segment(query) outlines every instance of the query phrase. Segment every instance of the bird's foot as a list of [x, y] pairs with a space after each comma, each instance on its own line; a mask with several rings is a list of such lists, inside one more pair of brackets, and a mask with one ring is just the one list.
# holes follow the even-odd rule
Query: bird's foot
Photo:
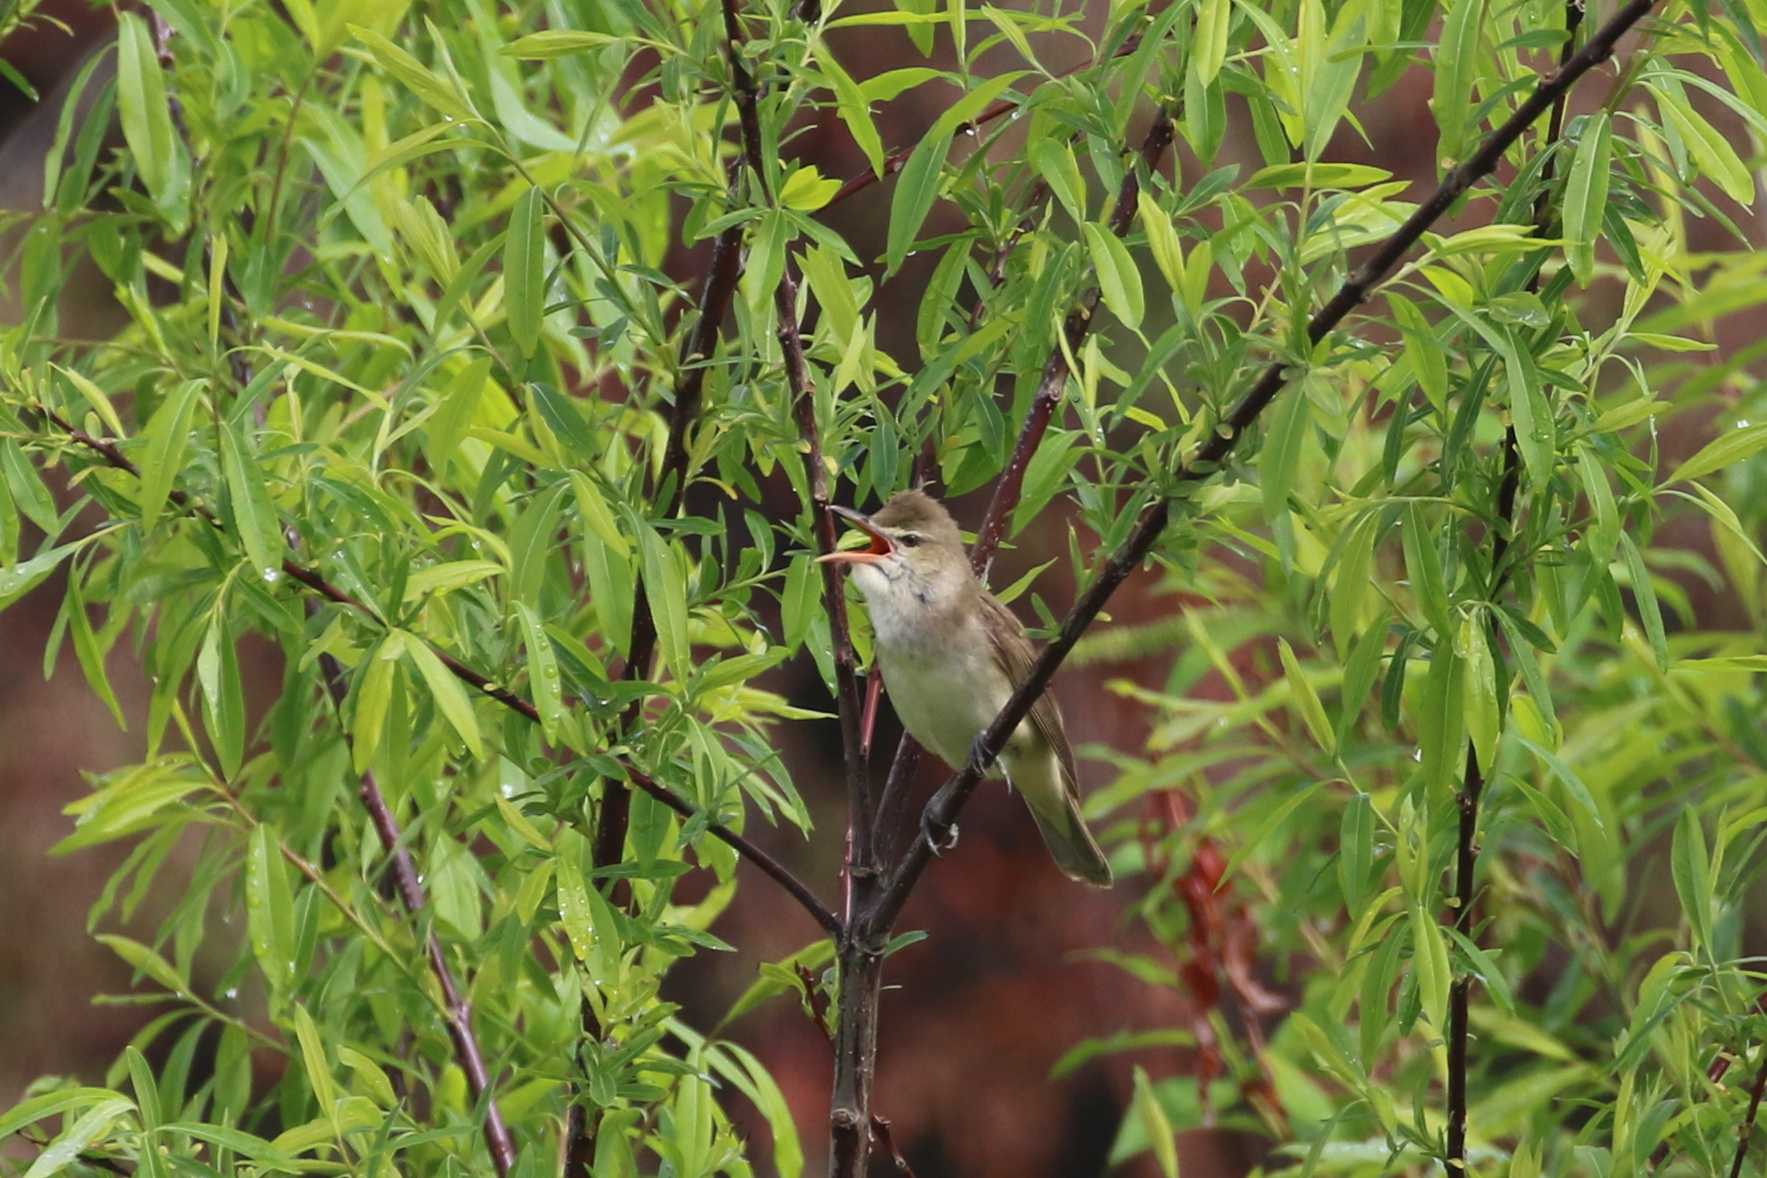
[[986, 729], [976, 735], [971, 744], [968, 757], [969, 766], [973, 768], [979, 777], [985, 777], [994, 757], [987, 750], [984, 739], [986, 733]]
[[959, 831], [956, 824], [945, 824], [936, 820], [930, 812], [923, 812], [921, 819], [922, 832], [933, 855], [939, 856], [955, 848], [958, 842]]

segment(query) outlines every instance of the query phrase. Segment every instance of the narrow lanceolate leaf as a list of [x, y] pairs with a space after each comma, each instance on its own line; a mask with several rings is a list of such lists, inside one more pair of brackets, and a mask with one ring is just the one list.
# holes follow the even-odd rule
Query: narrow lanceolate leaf
[[1288, 511], [1288, 501], [1297, 465], [1305, 442], [1310, 420], [1310, 400], [1299, 393], [1279, 399], [1259, 459], [1260, 482], [1266, 518], [1273, 520]]
[[245, 901], [249, 936], [253, 953], [274, 995], [286, 991], [295, 979], [296, 930], [292, 892], [276, 833], [267, 823], [260, 823], [253, 830], [248, 843], [244, 872]]
[[544, 202], [538, 189], [530, 187], [516, 202], [511, 212], [503, 253], [505, 307], [511, 334], [524, 357], [532, 355], [538, 343], [544, 306], [545, 267], [542, 230]]
[[1507, 374], [1511, 409], [1518, 447], [1531, 487], [1543, 486], [1551, 477], [1556, 456], [1554, 420], [1551, 407], [1545, 396], [1537, 366], [1525, 340], [1512, 330], [1506, 329], [1501, 334], [1500, 343]]
[[439, 710], [476, 760], [482, 758], [484, 751], [472, 702], [464, 685], [456, 679], [430, 647], [423, 641], [407, 635], [404, 642], [404, 651], [426, 683]]
[[1649, 571], [1645, 564], [1642, 553], [1630, 535], [1623, 532], [1620, 536], [1620, 552], [1626, 564], [1640, 620], [1652, 649], [1659, 670], [1666, 671], [1668, 666], [1665, 631], [1660, 608]]
[[558, 664], [552, 645], [533, 609], [525, 603], [517, 602], [514, 606], [521, 625], [534, 705], [539, 713], [543, 733], [548, 743], [556, 743], [565, 715]]
[[1330, 751], [1335, 743], [1333, 731], [1321, 702], [1303, 667], [1299, 664], [1286, 638], [1279, 640], [1279, 656], [1291, 694], [1291, 701], [1316, 743], [1324, 750]]
[[1149, 248], [1156, 265], [1174, 294], [1181, 289], [1184, 278], [1185, 263], [1182, 244], [1170, 217], [1150, 194], [1143, 190], [1138, 193], [1138, 217], [1148, 239]]
[[1478, 765], [1488, 777], [1491, 773], [1498, 738], [1501, 712], [1494, 664], [1481, 614], [1470, 613], [1463, 619], [1459, 639], [1467, 728]]
[[1681, 807], [1672, 843], [1671, 867], [1674, 886], [1699, 944], [1711, 953], [1713, 914], [1713, 885], [1710, 862], [1703, 832], [1700, 825], [1697, 807], [1689, 805]]
[[1124, 243], [1105, 226], [1088, 223], [1084, 227], [1084, 233], [1104, 303], [1119, 320], [1132, 329], [1139, 328], [1145, 313], [1144, 293], [1138, 268]]
[[1593, 273], [1595, 245], [1600, 233], [1607, 200], [1612, 150], [1611, 119], [1604, 110], [1592, 119], [1583, 130], [1566, 184], [1563, 207], [1564, 223], [1571, 267], [1579, 282], [1587, 284]]
[[949, 133], [926, 138], [915, 147], [897, 180], [892, 199], [886, 243], [886, 277], [898, 269], [907, 256], [937, 196], [943, 168], [951, 143]]
[[267, 580], [275, 580], [280, 574], [284, 548], [284, 537], [271, 499], [266, 477], [248, 448], [238, 423], [225, 423], [222, 428], [222, 457], [231, 514], [239, 539], [253, 568]]
[[643, 583], [664, 661], [676, 679], [685, 680], [692, 669], [685, 577], [673, 550], [659, 534], [646, 526], [641, 533], [641, 550]]
[[1138, 1065], [1134, 1070], [1134, 1088], [1131, 1110], [1138, 1120], [1164, 1178], [1178, 1178], [1179, 1172], [1174, 1130], [1161, 1105], [1146, 1071]]
[[236, 647], [221, 618], [216, 617], [207, 628], [197, 660], [198, 681], [202, 690], [203, 712], [209, 738], [214, 745], [223, 772], [229, 780], [236, 776], [243, 762], [246, 721], [242, 681], [238, 664]]
[[1727, 430], [1680, 465], [1670, 476], [1665, 485], [1702, 478], [1717, 472], [1767, 449], [1767, 422]]
[[1214, 81], [1225, 59], [1232, 12], [1232, 0], [1203, 0], [1198, 12], [1193, 45], [1193, 65], [1198, 81], [1205, 87]]
[[184, 452], [188, 442], [192, 415], [198, 396], [207, 384], [203, 380], [185, 381], [173, 388], [151, 418], [145, 430], [146, 444], [138, 461], [141, 483], [140, 511], [143, 531], [151, 530], [162, 511], [181, 470]]
[[1416, 973], [1419, 998], [1431, 1023], [1441, 1029], [1447, 1026], [1449, 992], [1452, 979], [1445, 938], [1436, 922], [1428, 916], [1421, 904], [1414, 903], [1409, 911], [1413, 945], [1413, 966]]
[[404, 644], [403, 636], [395, 630], [386, 637], [360, 670], [350, 731], [350, 740], [353, 768], [359, 774], [367, 768], [381, 742], [395, 684], [395, 678]]
[[117, 99], [124, 138], [139, 177], [157, 204], [163, 208], [179, 198], [185, 176], [181, 146], [177, 141], [158, 55], [148, 26], [138, 14], [124, 10], [118, 14]]
[[1438, 150], [1439, 165], [1446, 169], [1463, 158], [1473, 129], [1469, 125], [1487, 0], [1455, 0], [1445, 20], [1435, 58], [1434, 90], [1431, 105], [1439, 131]]
[[377, 32], [352, 24], [348, 29], [363, 44], [379, 66], [393, 76], [421, 100], [443, 115], [463, 121], [479, 121], [479, 117], [463, 93], [448, 79], [424, 66], [418, 59]]
[[882, 179], [884, 168], [884, 151], [881, 138], [872, 119], [868, 105], [860, 88], [827, 48], [818, 42], [818, 61], [825, 75], [831, 83], [836, 97], [836, 111], [855, 142], [865, 156], [874, 174]]

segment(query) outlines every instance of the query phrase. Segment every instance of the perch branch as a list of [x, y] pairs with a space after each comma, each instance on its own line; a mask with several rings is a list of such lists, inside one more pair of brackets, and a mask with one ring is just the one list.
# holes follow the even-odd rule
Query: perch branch
[[[1009, 519], [1020, 499], [1025, 471], [1048, 429], [1069, 379], [1067, 355], [1077, 354], [1090, 330], [1100, 295], [1100, 288], [1094, 284], [1066, 316], [1062, 329], [1067, 347], [1058, 342], [1050, 351], [1015, 446], [996, 484], [969, 555], [972, 568], [985, 580]], [[912, 779], [921, 754], [920, 746], [904, 732], [893, 760], [877, 811], [876, 826], [879, 840], [901, 827], [901, 809], [906, 805], [908, 784]], [[1141, 175], [1134, 166], [1126, 168], [1108, 225], [1119, 236], [1124, 235], [1133, 219], [1140, 195]], [[1158, 112], [1138, 152], [1143, 167], [1151, 176], [1173, 139], [1174, 126], [1170, 111]]]
[[[934, 854], [930, 833], [949, 829], [983, 773], [1051, 680], [1054, 672], [1118, 586], [1149, 553], [1171, 519], [1171, 500], [1165, 498], [1148, 506], [1127, 539], [1107, 559], [1097, 578], [1081, 595], [1054, 640], [1041, 654], [1028, 676], [977, 742], [977, 755], [929, 801], [921, 831], [884, 886], [874, 907], [863, 914], [863, 932], [874, 936], [889, 928]], [[1519, 136], [1586, 72], [1611, 54], [1617, 40], [1652, 9], [1656, 0], [1631, 0], [1556, 72], [1541, 81], [1506, 122], [1490, 134], [1476, 153], [1449, 173], [1437, 190], [1342, 286], [1308, 323], [1308, 341], [1317, 344], [1359, 305], [1435, 221], [1475, 182], [1491, 173]], [[1272, 363], [1173, 478], [1180, 485], [1210, 478], [1290, 378], [1291, 362], [1280, 359]]]
[[1767, 1044], [1762, 1047], [1762, 1059], [1750, 1092], [1750, 1097], [1744, 1122], [1738, 1127], [1738, 1140], [1728, 1178], [1739, 1178], [1764, 1092], [1767, 1088]]

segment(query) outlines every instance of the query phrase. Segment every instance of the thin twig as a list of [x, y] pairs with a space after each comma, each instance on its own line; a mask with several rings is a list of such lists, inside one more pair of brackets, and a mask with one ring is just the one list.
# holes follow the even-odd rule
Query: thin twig
[[[516, 1149], [491, 1091], [490, 1077], [472, 1026], [470, 1004], [462, 995], [433, 928], [424, 933], [426, 958], [443, 996], [446, 1028], [474, 1101], [485, 1103], [483, 1135], [498, 1175], [508, 1175], [516, 1162]], [[360, 773], [358, 794], [388, 858], [395, 886], [405, 909], [417, 918], [427, 903], [422, 883], [397, 824], [370, 770]], [[331, 654], [320, 655], [321, 669], [327, 691], [339, 716], [349, 689], [342, 669]]]
[[[1149, 554], [1170, 520], [1173, 500], [1161, 499], [1144, 508], [1140, 520], [1074, 605], [1054, 641], [1042, 653], [1029, 674], [977, 742], [977, 754], [927, 805], [922, 829], [880, 893], [876, 906], [862, 915], [866, 935], [889, 929], [934, 854], [933, 837], [950, 827], [985, 770], [1046, 688], [1057, 668], [1121, 582]], [[1308, 343], [1317, 344], [1360, 304], [1416, 242], [1474, 182], [1490, 174], [1520, 135], [1586, 72], [1612, 53], [1616, 41], [1654, 7], [1655, 0], [1631, 0], [1554, 74], [1542, 80], [1509, 120], [1488, 136], [1479, 150], [1447, 176], [1442, 184], [1308, 322]], [[1270, 364], [1256, 383], [1217, 426], [1194, 456], [1173, 475], [1178, 485], [1199, 482], [1215, 474], [1246, 431], [1286, 385], [1296, 363], [1281, 359]]]
[[[721, 823], [711, 822], [705, 828], [781, 886], [831, 935], [840, 935], [840, 923], [790, 871], [762, 849]], [[431, 650], [455, 678], [538, 725], [540, 716], [534, 705], [443, 650], [432, 646]], [[361, 613], [382, 625], [386, 624], [370, 606], [325, 579], [319, 572], [285, 557], [280, 568], [285, 575], [328, 600]], [[78, 429], [55, 411], [44, 406], [43, 412], [75, 443], [100, 455], [112, 466], [139, 476], [139, 470], [114, 441], [98, 438]], [[625, 765], [628, 781], [683, 817], [698, 817], [697, 808], [629, 763]], [[176, 487], [168, 494], [171, 502], [217, 528], [224, 527], [212, 510]]]
[[[1449, 994], [1447, 1050], [1448, 1062], [1447, 1092], [1446, 1165], [1450, 1172], [1465, 1173], [1470, 1039], [1470, 999], [1474, 978], [1468, 971], [1454, 977]], [[1461, 788], [1457, 798], [1458, 815], [1454, 906], [1449, 916], [1455, 930], [1470, 941], [1475, 935], [1474, 905], [1479, 810], [1485, 781], [1473, 744], [1469, 739]], [[1521, 466], [1514, 422], [1506, 427], [1501, 456], [1496, 525], [1493, 529], [1490, 596], [1494, 598], [1501, 584], [1500, 570], [1515, 526]], [[1542, 188], [1533, 205], [1533, 223], [1543, 238], [1548, 232], [1552, 213], [1551, 192], [1556, 156], [1549, 155], [1541, 175]], [[1566, 0], [1566, 38], [1558, 61], [1561, 74], [1572, 59], [1582, 15], [1578, 0]], [[1545, 148], [1552, 152], [1561, 134], [1570, 87], [1566, 86], [1552, 101]], [[1527, 283], [1530, 291], [1538, 289], [1538, 268]], [[1497, 638], [1495, 619], [1487, 619], [1493, 644]]]

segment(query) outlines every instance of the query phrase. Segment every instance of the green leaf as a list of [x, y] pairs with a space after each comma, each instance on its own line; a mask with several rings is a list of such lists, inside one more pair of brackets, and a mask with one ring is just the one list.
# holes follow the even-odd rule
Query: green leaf
[[1145, 1069], [1136, 1065], [1133, 1075], [1134, 1088], [1131, 1103], [1130, 1114], [1139, 1120], [1164, 1178], [1178, 1178], [1178, 1161], [1174, 1132]]
[[122, 438], [126, 432], [114, 406], [104, 391], [84, 375], [73, 369], [51, 363], [50, 367], [60, 374], [88, 403], [115, 437]]
[[546, 30], [521, 36], [500, 49], [501, 55], [524, 60], [550, 60], [561, 56], [621, 43], [621, 39], [606, 33], [578, 30]]
[[20, 510], [47, 535], [54, 536], [61, 530], [59, 517], [54, 498], [16, 440], [9, 437], [0, 438], [0, 466], [3, 470], [5, 484]]
[[206, 387], [206, 380], [189, 380], [176, 385], [158, 407], [145, 428], [145, 443], [138, 461], [141, 481], [140, 513], [143, 532], [153, 528], [183, 468], [183, 457], [190, 435], [190, 423], [198, 396]]
[[227, 485], [230, 513], [238, 537], [254, 570], [268, 582], [280, 578], [285, 543], [279, 519], [272, 503], [266, 478], [247, 446], [239, 422], [224, 422], [221, 431], [223, 469]]
[[1445, 940], [1437, 923], [1428, 916], [1421, 904], [1414, 902], [1409, 909], [1413, 949], [1413, 968], [1416, 974], [1419, 997], [1426, 1015], [1434, 1026], [1446, 1029], [1448, 1021], [1448, 1000], [1452, 977]]
[[664, 661], [675, 678], [684, 681], [691, 675], [692, 666], [685, 578], [671, 546], [652, 528], [645, 526], [640, 533], [643, 582]]
[[951, 144], [951, 135], [945, 134], [923, 139], [913, 150], [897, 179], [892, 197], [886, 242], [886, 278], [899, 269], [917, 239], [921, 227], [932, 207], [941, 184], [943, 167]]
[[295, 1003], [292, 1010], [295, 1032], [304, 1069], [314, 1097], [323, 1112], [330, 1113], [336, 1105], [340, 1094], [330, 1068], [323, 1035], [304, 1005]]
[[182, 145], [177, 138], [156, 47], [145, 21], [135, 12], [123, 11], [118, 14], [117, 96], [119, 115], [131, 160], [144, 185], [161, 211], [169, 211], [182, 204], [188, 185], [188, 166]]
[[1071, 147], [1063, 140], [1057, 137], [1038, 139], [1030, 148], [1031, 162], [1061, 205], [1077, 224], [1087, 223], [1088, 198], [1085, 182]]
[[88, 543], [89, 539], [61, 545], [41, 551], [35, 556], [17, 564], [0, 568], [0, 607], [10, 604], [50, 576], [61, 563]]
[[79, 1158], [92, 1146], [108, 1135], [112, 1126], [118, 1119], [135, 1111], [134, 1103], [119, 1095], [93, 1105], [39, 1154], [33, 1163], [24, 1173], [24, 1178], [49, 1178], [77, 1164]]
[[1337, 872], [1347, 912], [1354, 916], [1361, 913], [1370, 893], [1370, 877], [1373, 861], [1374, 818], [1372, 801], [1366, 793], [1358, 791], [1346, 807], [1340, 822]]
[[1599, 459], [1590, 447], [1579, 444], [1576, 455], [1580, 477], [1595, 514], [1595, 525], [1584, 533], [1593, 559], [1602, 564], [1611, 560], [1620, 538], [1620, 519], [1608, 476]]
[[178, 994], [188, 993], [190, 988], [178, 971], [156, 950], [124, 936], [104, 934], [97, 934], [96, 939], [112, 950], [134, 969], [152, 979], [166, 989]]
[[259, 966], [275, 995], [286, 993], [296, 980], [296, 930], [292, 892], [280, 850], [280, 842], [270, 825], [261, 821], [252, 830], [247, 847], [244, 872], [245, 903], [251, 947]]
[[1710, 861], [1696, 806], [1680, 806], [1671, 848], [1671, 871], [1675, 889], [1695, 934], [1696, 942], [1710, 953], [1715, 950], [1712, 937], [1714, 900]]
[[77, 574], [69, 577], [64, 609], [68, 620], [68, 627], [77, 659], [88, 684], [110, 711], [119, 729], [126, 730], [126, 721], [121, 707], [110, 684], [105, 664], [105, 650], [101, 648], [97, 637], [92, 630], [80, 585], [80, 578]]
[[476, 761], [483, 758], [484, 750], [471, 698], [462, 682], [455, 677], [432, 649], [422, 640], [406, 634], [404, 644], [404, 651], [429, 688], [438, 708]]
[[1434, 331], [1413, 302], [1398, 293], [1389, 292], [1386, 296], [1404, 340], [1404, 352], [1415, 378], [1431, 404], [1440, 410], [1446, 408], [1449, 383], [1448, 367], [1445, 351]]
[[[1334, 734], [1322, 704], [1310, 680], [1296, 658], [1286, 638], [1279, 638], [1279, 656], [1291, 694], [1291, 702], [1317, 744], [1326, 752], [1331, 752], [1335, 746]], [[1290, 400], [1305, 400], [1296, 396]]]
[[1469, 117], [1474, 108], [1473, 89], [1477, 78], [1483, 26], [1487, 0], [1454, 0], [1444, 22], [1440, 41], [1435, 54], [1434, 90], [1430, 104], [1439, 132], [1437, 152], [1439, 166], [1446, 169], [1464, 157], [1471, 132]]
[[1659, 671], [1667, 671], [1668, 663], [1664, 625], [1654, 586], [1641, 552], [1629, 534], [1622, 532], [1619, 538], [1620, 551], [1626, 565], [1639, 617], [1653, 652]]
[[1752, 425], [1745, 425], [1725, 431], [1677, 467], [1663, 485], [1699, 479], [1742, 461], [1767, 448], [1767, 423]]
[[1496, 333], [1507, 371], [1511, 412], [1513, 416], [1518, 448], [1531, 486], [1542, 487], [1551, 477], [1556, 459], [1554, 421], [1551, 407], [1546, 399], [1532, 353], [1512, 329]]
[[1181, 290], [1184, 279], [1185, 263], [1182, 244], [1170, 218], [1153, 197], [1143, 189], [1138, 192], [1138, 217], [1148, 239], [1148, 244], [1156, 265], [1174, 295]]
[[543, 227], [545, 204], [539, 189], [530, 186], [516, 201], [511, 211], [503, 252], [504, 298], [510, 332], [524, 358], [532, 356], [539, 341], [545, 304], [545, 269]]
[[47, 1092], [21, 1101], [0, 1114], [0, 1141], [4, 1141], [23, 1128], [45, 1118], [116, 1099], [118, 1094], [108, 1089], [85, 1087], [76, 1087]]
[[466, 96], [449, 80], [430, 70], [407, 51], [394, 44], [382, 34], [352, 23], [349, 27], [350, 33], [365, 46], [377, 65], [393, 76], [421, 100], [444, 116], [464, 122], [482, 121]]
[[1466, 702], [1466, 723], [1477, 762], [1487, 779], [1492, 775], [1500, 724], [1499, 686], [1496, 680], [1495, 665], [1487, 639], [1482, 617], [1478, 612], [1470, 612], [1463, 618], [1457, 642], [1457, 652], [1463, 676], [1463, 697]]
[[1192, 67], [1198, 82], [1204, 87], [1210, 85], [1219, 73], [1226, 57], [1232, 13], [1231, 0], [1202, 0], [1197, 15], [1193, 41]]
[[1564, 234], [1569, 244], [1568, 261], [1579, 282], [1587, 284], [1593, 273], [1595, 244], [1600, 234], [1608, 196], [1612, 149], [1611, 119], [1605, 109], [1584, 126], [1566, 183], [1563, 199]]
[[548, 743], [557, 744], [567, 714], [562, 695], [560, 674], [555, 653], [538, 617], [530, 606], [517, 601], [514, 606], [522, 629], [534, 705], [539, 714], [543, 733]]
[[243, 760], [246, 722], [243, 689], [237, 658], [236, 646], [222, 616], [217, 614], [206, 629], [203, 644], [197, 660], [198, 681], [202, 689], [204, 718], [209, 737], [215, 746], [223, 774], [230, 780], [237, 776]]
[[868, 102], [858, 86], [821, 40], [815, 40], [818, 62], [835, 93], [837, 114], [847, 127], [855, 143], [865, 156], [875, 177], [883, 178], [885, 162], [882, 141], [870, 114]]
[[1296, 390], [1278, 399], [1264, 444], [1258, 456], [1260, 487], [1266, 519], [1273, 522], [1288, 513], [1290, 493], [1309, 430], [1311, 401]]
[[1138, 329], [1145, 315], [1144, 294], [1139, 271], [1125, 244], [1106, 227], [1087, 222], [1084, 226], [1084, 233], [1104, 303], [1119, 320], [1132, 329]]
[[782, 633], [786, 646], [795, 650], [809, 633], [812, 624], [819, 615], [820, 599], [820, 578], [812, 558], [806, 554], [793, 559], [788, 569], [781, 597], [781, 619]]
[[399, 660], [403, 654], [404, 636], [395, 630], [386, 636], [359, 670], [350, 730], [353, 769], [359, 774], [367, 768], [382, 740]]

